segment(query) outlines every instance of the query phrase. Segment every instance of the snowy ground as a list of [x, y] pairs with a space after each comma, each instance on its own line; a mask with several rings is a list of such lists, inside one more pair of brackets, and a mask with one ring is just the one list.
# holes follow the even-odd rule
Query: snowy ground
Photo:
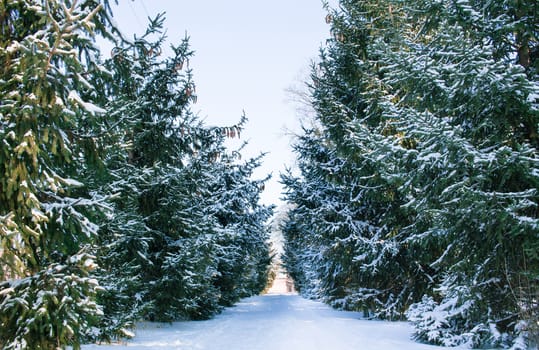
[[283, 285], [277, 284], [270, 294], [245, 299], [234, 307], [229, 308], [212, 320], [163, 324], [146, 323], [139, 325], [135, 338], [121, 345], [87, 345], [82, 348], [86, 350], [117, 350], [125, 348], [132, 350], [168, 349], [187, 350], [203, 349], [208, 350], [314, 350], [319, 349], [330, 350], [377, 350], [442, 349], [442, 348], [415, 343], [410, 339], [411, 329], [407, 323], [400, 322], [396, 323], [377, 321], [361, 320], [359, 313], [336, 311], [323, 304], [304, 299], [295, 294], [283, 293]]

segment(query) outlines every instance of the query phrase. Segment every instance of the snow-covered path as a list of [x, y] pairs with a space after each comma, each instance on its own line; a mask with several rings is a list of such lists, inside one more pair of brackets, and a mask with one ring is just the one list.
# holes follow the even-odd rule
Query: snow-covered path
[[377, 321], [360, 320], [358, 313], [335, 311], [323, 304], [305, 299], [293, 294], [269, 294], [245, 299], [235, 306], [227, 309], [212, 320], [191, 322], [177, 322], [170, 325], [144, 324], [140, 325], [136, 337], [123, 345], [87, 345], [82, 348], [86, 350], [118, 350], [124, 348], [132, 350], [168, 349], [189, 350], [201, 349], [212, 350], [307, 350], [326, 349], [337, 350], [375, 350], [442, 349], [437, 347], [415, 343], [409, 339], [411, 329], [407, 323], [400, 322], [396, 323]]

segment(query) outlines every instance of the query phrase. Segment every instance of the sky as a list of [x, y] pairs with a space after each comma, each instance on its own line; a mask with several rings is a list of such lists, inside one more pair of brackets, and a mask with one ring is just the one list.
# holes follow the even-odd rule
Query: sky
[[[124, 35], [131, 39], [134, 34], [142, 35], [148, 22], [147, 18], [162, 12], [166, 13], [165, 27], [169, 43], [179, 43], [187, 35], [195, 55], [190, 61], [190, 67], [193, 71], [198, 101], [190, 108], [209, 125], [227, 126], [236, 124], [244, 111], [249, 121], [240, 139], [249, 143], [242, 153], [245, 159], [267, 152], [262, 165], [255, 174], [255, 178], [262, 178], [271, 173], [272, 177], [261, 197], [262, 204], [282, 204], [282, 188], [279, 182], [281, 172], [294, 165], [294, 157], [290, 146], [292, 138], [290, 134], [300, 129], [299, 117], [296, 104], [290, 101], [292, 96], [286, 91], [291, 87], [303, 87], [309, 75], [311, 62], [318, 59], [319, 49], [329, 37], [329, 27], [325, 20], [326, 13], [321, 0], [274, 0], [270, 1], [238, 0], [221, 1], [217, 0], [123, 0], [119, 6], [113, 8], [114, 18]], [[334, 6], [337, 0], [328, 2]]]

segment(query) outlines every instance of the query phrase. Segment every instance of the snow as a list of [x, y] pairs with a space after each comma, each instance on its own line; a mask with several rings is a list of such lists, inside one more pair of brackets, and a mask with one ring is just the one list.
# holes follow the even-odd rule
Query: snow
[[84, 185], [84, 184], [74, 179], [68, 178], [61, 178], [61, 181], [68, 186], [73, 187], [83, 187]]
[[539, 94], [533, 93], [531, 93], [528, 95], [527, 102], [531, 103], [535, 102], [539, 100]]
[[443, 348], [417, 343], [410, 339], [412, 329], [408, 323], [365, 320], [361, 318], [360, 313], [339, 311], [334, 310], [322, 303], [305, 299], [295, 294], [282, 292], [282, 286], [265, 295], [248, 298], [243, 300], [235, 306], [227, 309], [212, 320], [203, 321], [176, 322], [171, 324], [149, 323], [142, 323], [138, 325], [135, 338], [122, 344], [102, 345], [86, 345], [81, 348], [88, 350], [117, 350], [125, 348], [133, 350], [165, 349], [188, 350], [200, 349], [217, 350], [264, 350], [268, 349], [277, 350], [281, 349], [302, 350], [330, 349], [335, 350], [376, 350], [441, 349]]
[[21, 45], [16, 41], [14, 41], [6, 48], [6, 52], [11, 55], [18, 51], [20, 49]]
[[69, 92], [68, 100], [73, 100], [89, 113], [94, 114], [102, 114], [106, 113], [106, 110], [91, 103], [83, 101], [82, 99], [76, 91], [73, 90]]

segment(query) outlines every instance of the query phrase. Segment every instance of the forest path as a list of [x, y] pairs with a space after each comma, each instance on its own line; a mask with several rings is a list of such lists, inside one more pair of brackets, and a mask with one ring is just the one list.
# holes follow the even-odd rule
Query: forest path
[[359, 313], [336, 311], [321, 303], [304, 299], [296, 294], [268, 294], [244, 299], [234, 307], [228, 308], [221, 314], [208, 321], [177, 322], [170, 324], [142, 323], [137, 329], [135, 338], [122, 345], [87, 345], [82, 348], [88, 350], [117, 350], [125, 348], [132, 350], [168, 349], [189, 350], [201, 349], [212, 350], [314, 350], [318, 349], [331, 350], [377, 350], [442, 349], [440, 348], [416, 343], [410, 340], [411, 329], [408, 323], [361, 320]]

